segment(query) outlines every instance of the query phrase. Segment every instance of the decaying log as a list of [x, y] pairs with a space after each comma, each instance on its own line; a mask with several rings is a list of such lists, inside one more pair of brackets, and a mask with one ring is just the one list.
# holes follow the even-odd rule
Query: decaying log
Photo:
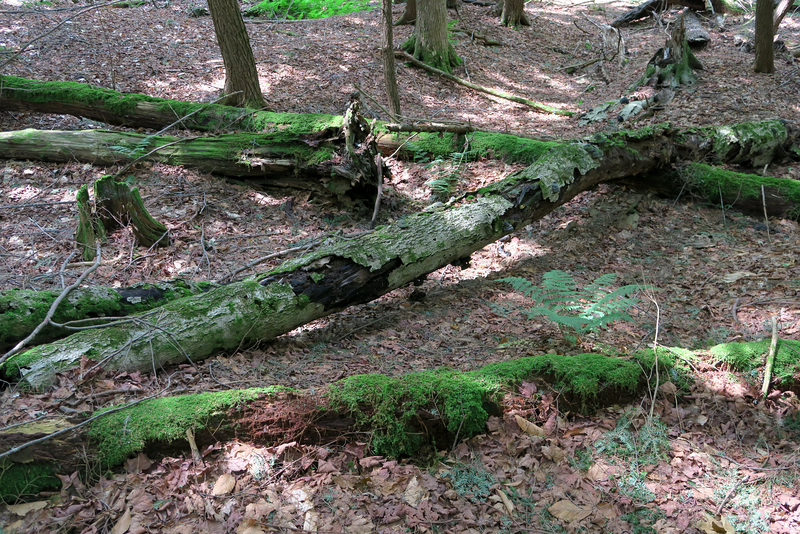
[[444, 124], [440, 123], [418, 124], [417, 123], [411, 124], [407, 123], [399, 124], [386, 124], [385, 127], [389, 132], [439, 132], [460, 134], [464, 134], [476, 131], [472, 126], [461, 124]]
[[685, 37], [687, 42], [690, 46], [699, 47], [703, 46], [711, 40], [710, 34], [697, 16], [694, 11], [686, 9], [683, 13], [683, 18], [685, 26]]
[[[66, 301], [57, 310], [52, 320], [54, 324], [48, 326], [34, 339], [33, 343], [44, 343], [67, 335], [73, 332], [69, 327], [88, 327], [109, 321], [103, 318], [117, 318], [150, 310], [170, 301], [207, 292], [219, 285], [211, 282], [197, 282], [180, 280], [158, 282], [154, 284], [144, 283], [124, 288], [113, 288], [105, 286], [82, 287], [74, 289], [67, 297]], [[11, 289], [0, 292], [0, 352], [4, 352], [19, 341], [27, 337], [44, 319], [49, 308], [59, 295], [61, 291], [47, 290], [39, 291]]]
[[[648, 17], [652, 15], [661, 13], [672, 7], [679, 6], [683, 6], [695, 11], [704, 11], [706, 7], [704, 0], [647, 0], [630, 10], [611, 23], [611, 26], [618, 28], [632, 22]], [[726, 7], [722, 0], [710, 0], [715, 13], [726, 13]]]
[[557, 145], [531, 165], [490, 186], [481, 189], [456, 202], [412, 214], [391, 225], [378, 227], [373, 232], [350, 239], [345, 237], [261, 275], [212, 290], [204, 295], [175, 301], [158, 308], [158, 314], [137, 317], [129, 323], [98, 330], [79, 332], [62, 340], [15, 355], [0, 366], [0, 370], [7, 378], [20, 379], [37, 388], [51, 384], [60, 368], [77, 366], [84, 355], [121, 370], [150, 369], [177, 362], [197, 361], [214, 354], [274, 338], [312, 320], [353, 305], [368, 302], [462, 258], [541, 217], [588, 188], [602, 182], [645, 175], [679, 161], [713, 161], [761, 166], [785, 154], [796, 141], [796, 132], [779, 120], [730, 126], [677, 131], [665, 126], [609, 135], [599, 134], [589, 140]]

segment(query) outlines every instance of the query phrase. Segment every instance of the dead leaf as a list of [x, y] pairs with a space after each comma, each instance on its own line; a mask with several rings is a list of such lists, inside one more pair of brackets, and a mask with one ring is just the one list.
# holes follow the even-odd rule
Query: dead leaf
[[132, 522], [132, 517], [131, 512], [129, 507], [122, 516], [117, 522], [111, 530], [111, 534], [123, 534], [127, 532]]
[[589, 507], [580, 507], [568, 500], [560, 500], [548, 508], [548, 511], [554, 516], [564, 521], [569, 522], [579, 521], [589, 516], [592, 511]]
[[426, 494], [425, 490], [419, 483], [418, 479], [415, 475], [409, 482], [403, 494], [403, 500], [412, 507], [416, 508]]
[[37, 501], [15, 505], [7, 505], [6, 508], [13, 513], [20, 516], [24, 516], [31, 512], [40, 510], [46, 507], [48, 503], [47, 501]]
[[590, 466], [587, 472], [587, 476], [590, 480], [595, 481], [603, 481], [608, 479], [608, 471], [605, 465], [596, 461], [595, 463]]
[[508, 514], [513, 514], [514, 510], [514, 505], [503, 491], [499, 489], [495, 489], [500, 498]]
[[217, 479], [212, 490], [212, 495], [217, 496], [226, 495], [232, 492], [235, 486], [236, 481], [234, 476], [229, 473], [225, 473]]
[[718, 518], [714, 517], [707, 513], [705, 513], [703, 519], [698, 523], [697, 527], [704, 532], [708, 534], [735, 534], [735, 529], [728, 519], [724, 515]]
[[535, 436], [542, 437], [546, 434], [543, 429], [518, 415], [514, 415], [515, 419], [518, 425], [522, 431], [530, 435]]
[[673, 395], [677, 392], [677, 388], [674, 383], [670, 382], [663, 382], [659, 387], [659, 391], [667, 395]]
[[264, 532], [259, 523], [259, 522], [253, 519], [244, 519], [240, 524], [236, 530], [236, 534], [264, 534]]
[[560, 463], [564, 460], [566, 456], [566, 452], [561, 448], [557, 446], [553, 445], [554, 446], [542, 446], [542, 452], [545, 457], [549, 459], [555, 463]]

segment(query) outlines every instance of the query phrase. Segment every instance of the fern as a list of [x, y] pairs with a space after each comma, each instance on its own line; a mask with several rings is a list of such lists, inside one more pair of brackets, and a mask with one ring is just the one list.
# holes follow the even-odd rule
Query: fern
[[625, 311], [637, 302], [631, 295], [645, 287], [637, 284], [627, 285], [614, 289], [613, 284], [616, 278], [614, 273], [605, 274], [581, 288], [570, 274], [559, 270], [545, 272], [541, 285], [536, 285], [522, 277], [507, 277], [497, 281], [509, 284], [516, 291], [533, 300], [534, 306], [526, 311], [529, 318], [543, 316], [562, 327], [581, 335], [601, 329], [618, 320], [633, 320]]

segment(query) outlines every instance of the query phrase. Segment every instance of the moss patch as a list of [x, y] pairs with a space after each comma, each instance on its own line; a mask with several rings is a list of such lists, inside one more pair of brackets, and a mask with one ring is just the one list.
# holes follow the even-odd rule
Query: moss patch
[[[721, 361], [729, 364], [738, 371], [749, 371], [764, 366], [771, 342], [770, 338], [755, 342], [742, 342], [726, 343], [714, 346], [707, 350], [707, 354]], [[773, 368], [773, 379], [775, 383], [785, 386], [796, 384], [800, 379], [800, 341], [794, 340], [779, 340]]]
[[800, 181], [761, 176], [730, 171], [699, 163], [687, 165], [683, 172], [683, 177], [694, 192], [699, 193], [710, 202], [719, 203], [720, 194], [731, 202], [738, 199], [759, 201], [762, 197], [762, 185], [767, 192], [778, 191], [781, 196], [796, 206], [789, 214], [794, 218], [800, 218]]
[[51, 490], [57, 490], [61, 488], [61, 481], [56, 475], [56, 465], [49, 462], [36, 462], [28, 464], [11, 464], [0, 466], [0, 501], [7, 503], [13, 503], [20, 499], [37, 495], [40, 491]]
[[203, 393], [153, 399], [148, 400], [103, 417], [93, 423], [89, 432], [90, 439], [96, 442], [98, 447], [98, 456], [104, 466], [113, 466], [122, 462], [131, 455], [143, 449], [148, 442], [164, 441], [168, 442], [185, 437], [186, 429], [204, 429], [223, 420], [224, 412], [243, 404], [262, 395], [272, 393], [274, 389], [255, 388], [255, 389]]
[[[595, 354], [568, 356], [550, 354], [544, 356], [528, 357], [488, 365], [478, 370], [462, 373], [449, 369], [426, 371], [393, 378], [378, 374], [351, 376], [333, 385], [329, 389], [329, 406], [334, 409], [346, 409], [353, 414], [358, 425], [373, 432], [372, 447], [376, 453], [395, 457], [425, 455], [453, 445], [450, 440], [469, 437], [483, 432], [490, 412], [500, 412], [498, 404], [500, 391], [535, 375], [545, 375], [555, 380], [555, 385], [566, 397], [575, 399], [585, 407], [598, 401], [603, 393], [613, 393], [614, 400], [621, 393], [634, 393], [644, 381], [641, 365], [636, 361]], [[444, 427], [438, 433], [433, 420], [438, 420]], [[448, 441], [435, 443], [436, 439]]]

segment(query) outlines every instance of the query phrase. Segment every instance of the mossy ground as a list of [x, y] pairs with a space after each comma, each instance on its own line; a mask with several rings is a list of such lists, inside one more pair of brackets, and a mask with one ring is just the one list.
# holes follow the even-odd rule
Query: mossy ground
[[37, 462], [29, 464], [12, 464], [0, 466], [0, 502], [12, 504], [18, 500], [37, 495], [42, 491], [49, 490], [58, 490], [61, 486], [61, 480], [56, 476], [57, 470], [57, 465], [49, 462]]

